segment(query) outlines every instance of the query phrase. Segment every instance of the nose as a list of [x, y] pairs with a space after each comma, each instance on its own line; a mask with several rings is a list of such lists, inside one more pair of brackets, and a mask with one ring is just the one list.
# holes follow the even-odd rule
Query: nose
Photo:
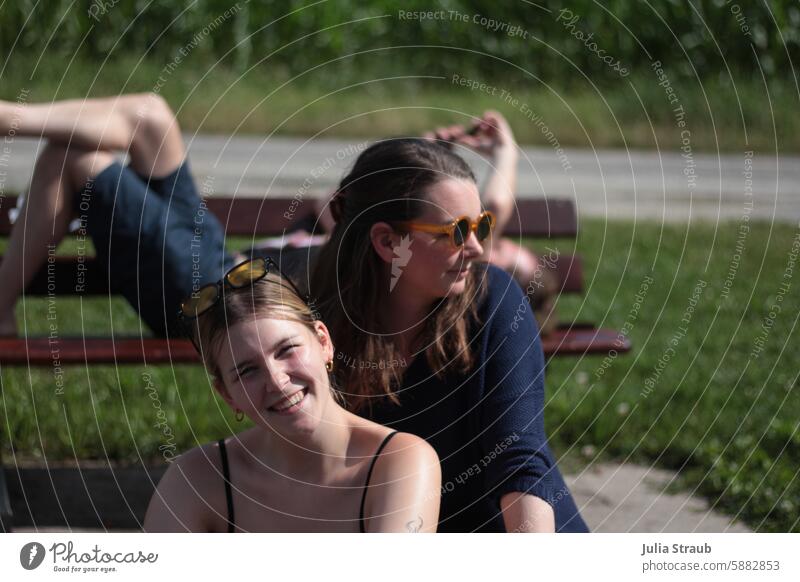
[[464, 256], [465, 260], [469, 260], [474, 259], [483, 255], [483, 247], [474, 232], [470, 232], [463, 248]]
[[266, 379], [266, 392], [270, 393], [277, 392], [281, 392], [284, 386], [289, 383], [290, 379], [289, 375], [282, 365], [278, 362], [272, 361], [272, 362], [267, 359], [263, 363]]

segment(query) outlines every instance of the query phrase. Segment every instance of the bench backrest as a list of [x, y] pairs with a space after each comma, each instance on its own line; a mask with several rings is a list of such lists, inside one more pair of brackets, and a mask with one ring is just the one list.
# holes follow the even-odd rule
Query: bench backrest
[[[228, 235], [254, 237], [279, 235], [299, 221], [313, 221], [316, 217], [313, 204], [289, 197], [271, 197], [266, 199], [218, 196], [207, 199], [207, 207], [222, 223]], [[570, 200], [520, 199], [504, 233], [509, 237], [558, 238], [575, 238], [577, 234], [577, 216], [574, 203]], [[107, 295], [109, 286], [102, 268], [98, 268], [94, 258], [87, 258], [78, 263], [75, 257], [57, 257], [48, 276], [47, 269], [43, 269], [25, 292], [32, 295], [47, 295], [49, 278], [50, 292], [61, 295]], [[560, 280], [561, 293], [580, 293], [583, 289], [582, 265], [579, 256], [561, 254], [554, 260], [552, 265]], [[7, 236], [11, 229], [7, 210], [16, 206], [16, 196], [0, 197], [0, 236]]]

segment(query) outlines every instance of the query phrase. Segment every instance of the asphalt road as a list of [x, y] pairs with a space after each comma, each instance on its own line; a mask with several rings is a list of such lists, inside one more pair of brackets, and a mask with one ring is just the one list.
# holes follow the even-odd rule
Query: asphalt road
[[[747, 212], [752, 219], [797, 222], [800, 218], [800, 157], [761, 152], [717, 155], [677, 152], [568, 149], [558, 153], [551, 148], [522, 148], [520, 159], [518, 197], [573, 198], [581, 216], [678, 222], [693, 220], [738, 220]], [[331, 192], [367, 142], [277, 137], [269, 139], [185, 134], [191, 166], [199, 185], [207, 192], [243, 196], [296, 195], [322, 196]], [[0, 149], [0, 193], [12, 193], [24, 189], [32, 171], [38, 140], [17, 139]], [[468, 156], [479, 177], [485, 174], [489, 162], [476, 156]]]

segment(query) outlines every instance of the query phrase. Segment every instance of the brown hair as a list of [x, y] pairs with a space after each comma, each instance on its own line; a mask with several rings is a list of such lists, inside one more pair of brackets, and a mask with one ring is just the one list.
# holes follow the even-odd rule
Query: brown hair
[[187, 331], [199, 352], [207, 369], [212, 375], [221, 380], [216, 355], [229, 329], [239, 322], [264, 318], [279, 319], [293, 321], [304, 325], [316, 336], [315, 315], [307, 304], [279, 274], [270, 272], [262, 279], [249, 286], [237, 289], [225, 287], [221, 298], [214, 306], [195, 319], [190, 320]]
[[[311, 289], [317, 300], [317, 306], [328, 325], [337, 347], [337, 359], [344, 359], [344, 363], [337, 366], [336, 376], [340, 386], [345, 387], [349, 409], [357, 411], [372, 401], [371, 397], [382, 396], [398, 403], [394, 390], [402, 381], [403, 370], [396, 365], [400, 360], [393, 340], [380, 333], [380, 315], [386, 312], [387, 290], [380, 275], [387, 267], [372, 247], [369, 228], [377, 222], [392, 223], [417, 219], [422, 214], [429, 189], [440, 181], [453, 178], [475, 181], [473, 173], [464, 160], [447, 148], [432, 141], [413, 138], [399, 138], [377, 142], [362, 152], [349, 173], [342, 181], [331, 203], [331, 209], [336, 225], [327, 244], [319, 252], [311, 278]], [[432, 305], [421, 336], [429, 365], [439, 378], [447, 372], [464, 373], [474, 365], [467, 332], [467, 318], [477, 316], [477, 298], [483, 290], [478, 274], [469, 273], [464, 293], [443, 298]], [[378, 330], [369, 331], [370, 322], [377, 322]]]

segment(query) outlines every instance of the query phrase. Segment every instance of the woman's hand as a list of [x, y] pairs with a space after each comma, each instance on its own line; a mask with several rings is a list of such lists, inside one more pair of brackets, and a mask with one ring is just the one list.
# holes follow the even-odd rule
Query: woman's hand
[[467, 147], [482, 154], [494, 157], [512, 155], [516, 158], [517, 146], [510, 126], [502, 114], [493, 110], [487, 110], [469, 129], [463, 125], [455, 125], [437, 128], [434, 132], [425, 133], [424, 138], [438, 140], [460, 145]]

